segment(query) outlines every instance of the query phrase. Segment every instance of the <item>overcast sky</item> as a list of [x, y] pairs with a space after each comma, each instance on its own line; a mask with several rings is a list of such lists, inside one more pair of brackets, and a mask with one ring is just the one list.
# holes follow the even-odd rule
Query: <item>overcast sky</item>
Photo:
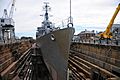
[[[54, 16], [49, 18], [51, 19], [50, 20], [55, 23], [56, 23], [56, 27], [62, 20], [65, 21], [69, 16], [69, 0], [16, 0], [14, 15], [13, 17], [15, 22], [15, 29], [16, 35], [20, 37], [21, 36], [33, 36], [35, 37], [36, 30], [38, 26], [41, 26], [41, 22], [43, 19], [44, 18], [39, 15], [43, 14], [42, 8], [44, 4], [42, 3], [47, 1], [51, 7], [51, 11], [50, 14]], [[74, 22], [74, 26], [76, 30], [76, 34], [83, 30], [87, 29], [89, 30], [93, 30], [104, 31], [108, 24], [116, 8], [120, 2], [120, 0], [72, 0], [72, 15]], [[0, 18], [3, 14], [3, 10], [4, 8], [8, 8], [9, 11], [11, 5], [9, 5], [12, 0], [0, 0]], [[120, 11], [116, 18], [114, 23], [119, 23], [120, 25]]]

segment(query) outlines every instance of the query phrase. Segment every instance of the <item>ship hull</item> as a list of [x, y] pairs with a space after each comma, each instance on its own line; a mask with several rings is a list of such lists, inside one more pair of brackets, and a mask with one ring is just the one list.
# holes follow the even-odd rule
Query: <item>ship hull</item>
[[41, 49], [41, 50], [43, 57], [45, 63], [53, 79], [54, 80], [67, 80], [67, 76], [68, 62], [69, 53], [70, 45], [74, 32], [74, 28], [69, 27], [71, 28], [66, 28], [54, 31], [41, 37], [36, 39], [37, 46], [38, 45]]

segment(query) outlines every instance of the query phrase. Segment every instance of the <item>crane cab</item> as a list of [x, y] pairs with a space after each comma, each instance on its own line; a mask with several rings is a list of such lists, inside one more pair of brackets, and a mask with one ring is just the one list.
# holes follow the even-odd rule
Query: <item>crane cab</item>
[[14, 22], [12, 18], [0, 18], [0, 26], [3, 27], [14, 27]]

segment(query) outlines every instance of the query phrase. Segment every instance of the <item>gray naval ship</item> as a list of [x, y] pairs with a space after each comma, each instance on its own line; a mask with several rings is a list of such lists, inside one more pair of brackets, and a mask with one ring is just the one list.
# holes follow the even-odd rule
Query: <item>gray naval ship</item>
[[[57, 29], [51, 21], [49, 21], [49, 13], [48, 15], [49, 8], [48, 3], [45, 3], [45, 4], [44, 8], [43, 8], [45, 12], [44, 15], [44, 19], [42, 23], [42, 26], [41, 27], [37, 27], [36, 38], [36, 43], [41, 49], [41, 50], [43, 57], [45, 63], [48, 69], [50, 74], [51, 74], [53, 80], [67, 80], [67, 76], [68, 64], [68, 60], [69, 54], [70, 44], [75, 31], [73, 27], [73, 23], [72, 23], [70, 18], [68, 23], [67, 27], [62, 29], [61, 30], [58, 26]], [[71, 16], [70, 17], [71, 19]]]

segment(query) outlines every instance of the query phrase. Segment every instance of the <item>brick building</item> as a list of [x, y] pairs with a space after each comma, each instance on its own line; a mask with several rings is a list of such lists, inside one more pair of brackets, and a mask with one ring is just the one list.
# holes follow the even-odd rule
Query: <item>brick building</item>
[[77, 35], [80, 37], [80, 40], [84, 40], [89, 41], [90, 40], [94, 40], [95, 35], [94, 31], [95, 30], [91, 31], [86, 30], [81, 32]]

